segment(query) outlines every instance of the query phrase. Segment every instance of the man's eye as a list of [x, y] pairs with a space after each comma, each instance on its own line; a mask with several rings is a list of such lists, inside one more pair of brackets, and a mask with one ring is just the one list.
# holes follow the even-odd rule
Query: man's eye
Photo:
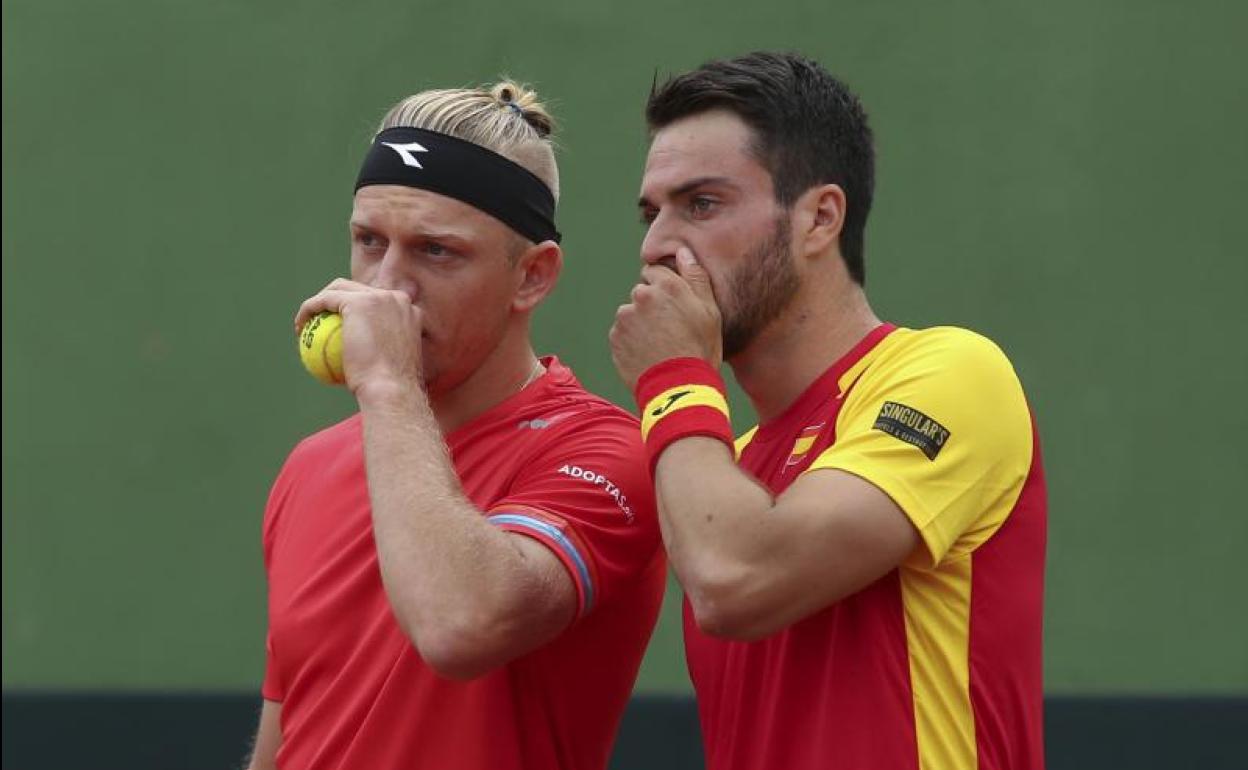
[[356, 243], [363, 247], [372, 247], [378, 244], [379, 240], [372, 233], [361, 232], [356, 235], [355, 238]]
[[691, 199], [690, 206], [691, 211], [696, 215], [703, 215], [711, 212], [714, 207], [716, 202], [710, 198], [702, 196], [698, 196]]
[[424, 252], [430, 256], [441, 258], [455, 256], [456, 252], [445, 245], [435, 241], [427, 241], [424, 245]]
[[657, 216], [657, 210], [652, 208], [647, 207], [640, 210], [640, 222], [644, 225], [650, 226], [655, 220]]

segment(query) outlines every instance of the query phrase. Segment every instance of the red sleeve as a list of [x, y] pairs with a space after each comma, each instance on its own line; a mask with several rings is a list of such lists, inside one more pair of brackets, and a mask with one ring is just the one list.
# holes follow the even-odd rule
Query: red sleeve
[[526, 466], [507, 496], [492, 506], [486, 515], [491, 522], [507, 530], [529, 536], [547, 545], [566, 567], [577, 589], [579, 618], [610, 599], [617, 590], [628, 587], [653, 558], [660, 543], [653, 493], [645, 465], [645, 454], [636, 420], [623, 412], [612, 412], [574, 422], [575, 429], [553, 433]]

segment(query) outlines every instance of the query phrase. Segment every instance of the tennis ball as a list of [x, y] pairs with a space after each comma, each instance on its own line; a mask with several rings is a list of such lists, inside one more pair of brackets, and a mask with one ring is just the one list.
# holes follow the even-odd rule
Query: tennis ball
[[301, 361], [309, 373], [323, 383], [333, 385], [345, 383], [342, 359], [341, 315], [329, 312], [323, 312], [306, 321], [298, 339], [298, 348]]

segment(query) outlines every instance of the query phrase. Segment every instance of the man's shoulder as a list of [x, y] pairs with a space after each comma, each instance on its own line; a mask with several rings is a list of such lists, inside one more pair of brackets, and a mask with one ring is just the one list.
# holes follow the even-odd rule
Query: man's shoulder
[[643, 455], [638, 418], [606, 399], [586, 390], [565, 369], [562, 377], [559, 373], [522, 403], [500, 408], [468, 428], [453, 435], [450, 442], [452, 449], [465, 453], [493, 453], [498, 467], [527, 467], [555, 458], [588, 453], [598, 457], [614, 456], [622, 461], [633, 462]]
[[362, 446], [361, 416], [357, 413], [311, 434], [298, 442], [290, 453], [288, 462], [299, 462], [316, 461], [328, 455], [336, 455], [353, 446]]
[[582, 389], [580, 392], [562, 392], [527, 411], [518, 419], [516, 428], [536, 432], [543, 439], [542, 443], [548, 445], [569, 442], [581, 444], [605, 441], [641, 450], [640, 424], [636, 416], [610, 401]]
[[574, 424], [578, 430], [592, 427], [607, 430], [622, 431], [631, 434], [638, 433], [640, 423], [636, 415], [604, 397], [588, 390], [574, 377], [568, 376], [556, 381], [545, 399], [535, 402], [527, 412], [533, 414], [530, 418], [536, 428], [553, 427], [562, 422], [567, 430]]
[[882, 341], [864, 374], [874, 369], [876, 374], [910, 376], [913, 370], [932, 373], [939, 372], [948, 376], [968, 378], [972, 380], [997, 378], [1016, 379], [1012, 363], [999, 345], [987, 336], [965, 328], [953, 326], [938, 326], [918, 329], [899, 328]]
[[1029, 412], [1022, 384], [1012, 364], [1000, 347], [986, 336], [964, 328], [943, 326], [923, 329], [898, 328], [841, 380], [841, 392], [845, 394], [845, 408], [842, 412], [842, 419], [873, 417], [880, 409], [899, 404], [932, 416], [936, 413], [960, 413], [968, 408], [979, 419], [994, 419], [993, 414], [1025, 415]]
[[1000, 347], [990, 338], [976, 331], [956, 326], [936, 326], [924, 328], [899, 328], [885, 340], [885, 345], [904, 350], [919, 350], [941, 352], [949, 354], [992, 355], [1005, 356]]

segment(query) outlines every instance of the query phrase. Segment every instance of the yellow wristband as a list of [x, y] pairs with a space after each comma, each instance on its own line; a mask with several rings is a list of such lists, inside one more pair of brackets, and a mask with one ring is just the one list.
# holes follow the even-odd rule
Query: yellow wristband
[[670, 388], [661, 392], [647, 403], [641, 415], [641, 428], [643, 442], [647, 439], [651, 430], [663, 419], [685, 408], [703, 406], [714, 408], [723, 414], [725, 418], [729, 417], [728, 405], [724, 396], [719, 390], [711, 386], [699, 384], [689, 384]]

